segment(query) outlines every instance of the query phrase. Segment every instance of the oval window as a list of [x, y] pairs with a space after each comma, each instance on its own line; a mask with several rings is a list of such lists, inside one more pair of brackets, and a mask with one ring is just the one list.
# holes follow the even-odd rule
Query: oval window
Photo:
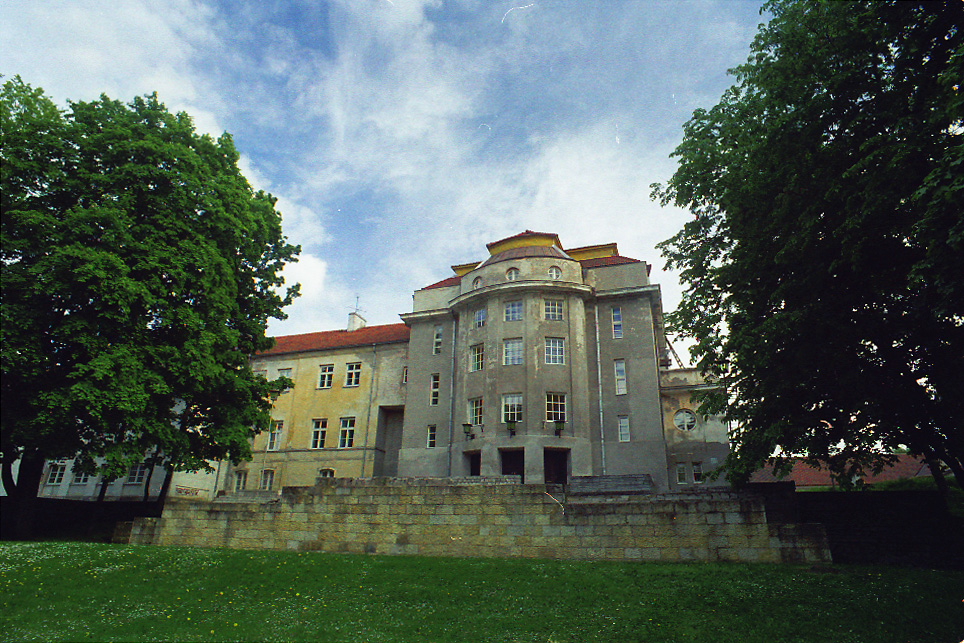
[[553, 266], [549, 268], [548, 272], [550, 279], [555, 280], [559, 280], [562, 276], [562, 272], [560, 268], [556, 266]]
[[694, 429], [697, 424], [697, 418], [694, 412], [687, 409], [676, 411], [673, 421], [676, 428], [682, 431], [688, 431]]
[[478, 277], [473, 280], [472, 284], [472, 288], [474, 289], [478, 289], [481, 285], [481, 278]]
[[518, 279], [519, 275], [519, 270], [516, 268], [510, 268], [506, 273], [506, 279], [509, 281], [514, 281]]

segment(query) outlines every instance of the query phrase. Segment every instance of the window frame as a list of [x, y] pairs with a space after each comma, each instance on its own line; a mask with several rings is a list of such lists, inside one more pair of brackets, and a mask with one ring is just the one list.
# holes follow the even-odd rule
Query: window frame
[[511, 267], [506, 270], [505, 277], [507, 281], [517, 281], [521, 275], [520, 270], [516, 267]]
[[484, 343], [480, 343], [470, 346], [469, 365], [469, 372], [477, 372], [484, 369]]
[[514, 422], [519, 423], [523, 422], [524, 402], [523, 393], [506, 393], [502, 394], [502, 423]]
[[567, 421], [566, 393], [546, 392], [546, 421], [551, 423]]
[[544, 319], [548, 321], [565, 321], [565, 301], [560, 299], [544, 299]]
[[344, 388], [352, 388], [359, 387], [362, 369], [362, 363], [360, 362], [346, 363], [346, 374]]
[[676, 484], [688, 484], [686, 467], [686, 463], [676, 463]]
[[245, 491], [247, 483], [247, 470], [234, 471], [234, 481], [233, 490], [236, 492]]
[[91, 474], [84, 472], [82, 472], [76, 469], [72, 469], [72, 479], [70, 484], [88, 484], [90, 480]]
[[135, 463], [129, 468], [127, 477], [125, 480], [125, 484], [144, 484], [147, 477], [147, 464], [143, 463]]
[[284, 420], [272, 420], [272, 424], [269, 429], [266, 439], [265, 451], [278, 451], [280, 444], [284, 426]]
[[548, 275], [551, 280], [558, 280], [562, 278], [562, 271], [560, 267], [554, 265], [549, 268], [547, 272]]
[[[524, 340], [521, 338], [507, 338], [503, 340], [503, 365], [522, 365], [524, 362]], [[511, 343], [512, 351], [509, 351]], [[517, 353], [515, 347], [517, 346], [518, 348]]]
[[623, 332], [622, 315], [621, 306], [612, 306], [611, 309], [613, 339], [620, 339], [624, 336]]
[[506, 322], [523, 321], [524, 316], [523, 303], [522, 299], [518, 299], [504, 302], [504, 314], [503, 321]]
[[259, 485], [258, 489], [264, 491], [268, 491], [272, 490], [273, 486], [275, 471], [274, 469], [262, 469], [259, 479]]
[[629, 415], [619, 415], [617, 418], [617, 436], [619, 442], [631, 442], [631, 432], [629, 419]]
[[[673, 416], [673, 424], [676, 429], [683, 432], [689, 432], [695, 430], [699, 425], [699, 419], [697, 414], [690, 409], [686, 408], [683, 408], [676, 411]], [[681, 422], [677, 419], [688, 415], [692, 420], [692, 424], [688, 421]], [[683, 423], [683, 427], [679, 425]]]
[[431, 373], [430, 388], [430, 395], [429, 406], [439, 406], [440, 398], [441, 380], [440, 373]]
[[426, 448], [437, 448], [437, 425], [432, 424], [427, 426], [426, 439]]
[[477, 397], [468, 399], [468, 413], [469, 423], [475, 426], [482, 426], [484, 419], [484, 408], [483, 397]]
[[311, 444], [310, 448], [314, 450], [320, 449], [324, 449], [327, 436], [327, 418], [314, 418], [312, 422]]
[[485, 326], [486, 318], [486, 308], [481, 308], [475, 310], [473, 314], [473, 329], [481, 328]]
[[66, 464], [60, 463], [51, 463], [48, 470], [45, 485], [58, 486], [63, 483], [66, 472]]
[[695, 461], [691, 463], [693, 479], [693, 484], [703, 484], [705, 480], [704, 473], [702, 467], [702, 461]]
[[626, 363], [626, 359], [614, 359], [614, 385], [615, 395], [625, 395], [628, 391], [627, 380]]
[[565, 344], [565, 338], [557, 337], [545, 337], [544, 356], [546, 365], [566, 365]]
[[356, 417], [344, 417], [340, 419], [340, 424], [338, 444], [339, 449], [353, 448], [356, 423]]
[[437, 355], [441, 354], [442, 350], [443, 341], [444, 333], [444, 327], [441, 325], [434, 326], [433, 343], [433, 354]]
[[319, 378], [317, 388], [320, 389], [329, 389], [333, 386], [334, 364], [321, 364], [319, 367]]

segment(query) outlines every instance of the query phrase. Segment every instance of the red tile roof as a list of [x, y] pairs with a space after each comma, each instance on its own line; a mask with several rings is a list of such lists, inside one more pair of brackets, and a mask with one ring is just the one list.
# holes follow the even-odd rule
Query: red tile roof
[[[904, 454], [899, 454], [896, 461], [890, 466], [885, 468], [878, 474], [870, 473], [862, 477], [863, 483], [868, 484], [917, 477], [923, 475], [930, 475], [929, 469], [924, 461], [918, 457]], [[791, 480], [799, 487], [832, 486], [832, 481], [830, 473], [826, 468], [814, 468], [807, 464], [801, 459], [795, 459], [791, 472], [779, 480]], [[773, 482], [779, 479], [774, 476], [772, 466], [768, 466], [754, 473], [751, 478], [751, 482]]]
[[275, 338], [275, 344], [271, 349], [257, 354], [259, 356], [315, 351], [381, 344], [403, 343], [409, 341], [410, 329], [403, 323], [396, 324], [368, 326], [354, 331], [340, 330], [309, 333], [296, 335], [280, 336]]
[[448, 287], [452, 286], [459, 285], [461, 277], [456, 275], [422, 288], [422, 290], [437, 288]]

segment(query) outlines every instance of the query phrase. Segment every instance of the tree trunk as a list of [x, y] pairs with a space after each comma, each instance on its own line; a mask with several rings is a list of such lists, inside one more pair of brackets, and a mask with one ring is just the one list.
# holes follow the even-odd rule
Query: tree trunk
[[173, 467], [166, 467], [166, 473], [164, 481], [157, 500], [158, 506], [162, 507], [167, 497], [172, 480], [173, 474]]
[[101, 484], [97, 499], [97, 502], [103, 502], [105, 499], [107, 489], [114, 480], [113, 478], [102, 477]]
[[153, 460], [152, 459], [148, 465], [148, 469], [146, 477], [145, 482], [143, 497], [143, 502], [147, 503], [150, 499], [150, 487], [152, 479], [154, 466]]
[[945, 506], [948, 506], [949, 489], [946, 479], [941, 470], [940, 463], [931, 449], [924, 449], [924, 458], [930, 470]]
[[[11, 509], [14, 514], [14, 523], [13, 534], [15, 539], [22, 540], [33, 537], [36, 505], [36, 499], [44, 470], [44, 459], [35, 452], [24, 454], [21, 458], [16, 482], [12, 476], [12, 463], [10, 463], [11, 470], [8, 475], [13, 487], [7, 487], [6, 474], [4, 481], [9, 497], [13, 501]], [[5, 462], [4, 467], [9, 464]]]

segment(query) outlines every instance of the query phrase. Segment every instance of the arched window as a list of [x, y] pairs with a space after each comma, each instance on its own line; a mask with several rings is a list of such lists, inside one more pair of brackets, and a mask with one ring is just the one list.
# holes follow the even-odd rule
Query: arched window
[[506, 273], [506, 279], [509, 281], [514, 281], [518, 279], [520, 273], [517, 268], [509, 268]]

